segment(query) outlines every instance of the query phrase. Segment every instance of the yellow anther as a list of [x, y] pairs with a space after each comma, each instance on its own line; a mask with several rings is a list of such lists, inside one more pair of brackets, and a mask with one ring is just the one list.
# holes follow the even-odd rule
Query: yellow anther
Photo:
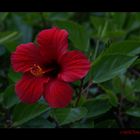
[[37, 76], [35, 77], [41, 76], [45, 73], [39, 65], [35, 64], [32, 66], [31, 67], [30, 71], [32, 75]]

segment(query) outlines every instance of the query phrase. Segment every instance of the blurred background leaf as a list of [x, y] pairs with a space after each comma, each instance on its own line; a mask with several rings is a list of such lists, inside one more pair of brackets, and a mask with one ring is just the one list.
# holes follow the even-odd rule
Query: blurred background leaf
[[61, 28], [67, 29], [69, 33], [69, 37], [70, 39], [73, 43], [75, 48], [80, 49], [78, 50], [86, 51], [88, 49], [89, 45], [89, 35], [85, 28], [83, 28], [85, 27], [77, 23], [70, 21], [55, 21], [55, 25], [56, 25]]
[[101, 57], [97, 60], [93, 62], [92, 74], [94, 75], [93, 81], [96, 83], [99, 83], [104, 82], [111, 79], [112, 78], [118, 75], [122, 72], [126, 70], [137, 58], [138, 57], [134, 57], [126, 55], [120, 55], [112, 54], [110, 55], [105, 55]]
[[72, 122], [74, 122], [81, 119], [81, 118], [85, 117], [85, 116], [87, 113], [87, 109], [83, 107], [78, 107], [80, 108], [71, 108], [57, 109], [53, 109], [51, 115], [59, 124], [60, 125], [64, 125], [68, 124]]
[[11, 126], [15, 127], [24, 123], [38, 116], [42, 113], [43, 113], [49, 109], [47, 105], [37, 103], [33, 105], [31, 105], [20, 103], [19, 105], [18, 103], [14, 109], [13, 114], [13, 125]]
[[3, 97], [3, 103], [6, 108], [9, 108], [18, 103], [19, 103], [19, 101], [17, 97], [15, 92], [15, 88], [14, 85], [10, 85], [4, 92]]

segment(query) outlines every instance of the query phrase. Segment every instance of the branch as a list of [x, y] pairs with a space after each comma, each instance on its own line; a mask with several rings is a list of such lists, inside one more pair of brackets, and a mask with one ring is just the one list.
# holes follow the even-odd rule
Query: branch
[[81, 91], [81, 95], [82, 94], [85, 92], [86, 92], [87, 89], [90, 88], [90, 87], [93, 83], [92, 78], [89, 82], [89, 83], [86, 88]]
[[125, 78], [122, 85], [122, 92], [120, 98], [120, 102], [118, 110], [118, 118], [121, 128], [125, 128], [124, 121], [123, 123], [123, 118], [122, 113], [123, 115], [122, 111], [123, 103], [124, 98], [123, 95], [125, 91], [124, 91], [127, 79], [127, 77], [125, 77]]
[[82, 79], [81, 80], [80, 87], [79, 88], [79, 92], [77, 92], [78, 97], [76, 102], [75, 105], [76, 106], [77, 106], [80, 100], [83, 88], [83, 82], [84, 78]]

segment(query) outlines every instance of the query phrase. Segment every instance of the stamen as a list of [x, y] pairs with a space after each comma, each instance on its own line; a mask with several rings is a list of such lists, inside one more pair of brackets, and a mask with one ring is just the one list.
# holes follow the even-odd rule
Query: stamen
[[46, 68], [42, 69], [39, 65], [35, 64], [32, 64], [34, 65], [30, 67], [30, 72], [33, 76], [38, 77], [43, 76], [44, 73], [45, 75], [45, 73], [54, 77], [55, 75], [56, 77], [57, 72], [58, 72], [56, 68], [58, 67], [52, 66], [54, 65], [47, 67], [49, 68]]
[[32, 75], [37, 76], [35, 77], [41, 76], [46, 72], [44, 71], [43, 71], [41, 67], [39, 65], [35, 64], [32, 66], [31, 67], [30, 71]]

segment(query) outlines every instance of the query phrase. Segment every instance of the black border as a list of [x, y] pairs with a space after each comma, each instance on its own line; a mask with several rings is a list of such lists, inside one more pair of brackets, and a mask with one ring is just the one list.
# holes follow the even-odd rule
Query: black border
[[47, 11], [50, 12], [59, 11], [63, 12], [66, 11], [71, 12], [69, 11], [78, 12], [82, 12], [80, 11], [87, 12], [91, 12], [96, 11], [100, 12], [101, 11], [106, 12], [110, 11], [114, 12], [118, 11], [119, 12], [130, 12], [134, 11], [136, 12], [140, 11], [140, 0], [4, 0], [0, 2], [0, 11], [4, 11], [15, 12], [15, 11], [20, 12], [24, 12], [22, 11], [29, 12], [43, 12]]
[[[92, 12], [96, 11], [101, 12], [106, 12], [110, 11], [115, 12], [136, 12], [140, 11], [140, 0], [132, 0], [134, 1], [126, 0], [89, 0], [59, 0], [23, 0], [25, 1], [17, 0], [5, 0], [0, 2], [0, 11], [3, 12], [47, 12], [45, 11], [52, 12], [62, 12], [66, 11], [81, 12]], [[8, 129], [6, 128], [4, 129], [0, 129], [0, 136], [4, 136], [4, 138], [14, 136], [14, 138], [24, 138], [24, 137], [21, 136], [30, 137], [34, 137], [36, 138], [42, 136], [46, 139], [49, 137], [53, 138], [58, 136], [58, 140], [61, 136], [61, 138], [68, 139], [68, 138], [73, 139], [78, 136], [78, 140], [82, 138], [87, 140], [88, 138], [92, 139], [101, 138], [105, 139], [108, 138], [112, 138], [113, 140], [118, 139], [121, 137], [123, 138], [134, 137], [139, 137], [140, 135], [140, 134], [125, 134], [122, 132], [128, 132], [135, 129], [82, 129], [69, 129], [65, 128], [53, 129], [30, 129], [28, 128], [24, 129], [18, 128], [16, 129], [12, 128]], [[64, 136], [67, 135], [67, 137]]]
[[124, 129], [108, 129], [110, 128], [103, 129], [99, 128], [99, 129], [92, 128], [94, 129], [87, 128], [89, 129], [84, 128], [80, 129], [72, 128], [74, 129], [66, 128], [46, 129], [41, 128], [39, 129], [35, 128], [29, 129], [31, 128], [6, 128], [8, 129], [4, 128], [6, 129], [0, 129], [0, 138], [1, 136], [5, 138], [9, 137], [11, 139], [15, 138], [19, 139], [26, 139], [30, 138], [32, 139], [37, 138], [41, 139], [42, 137], [46, 139], [50, 139], [51, 137], [51, 140], [55, 138], [59, 139], [63, 139], [67, 140], [68, 139], [72, 140], [75, 139], [80, 140], [81, 138], [85, 140], [92, 139], [100, 139], [100, 138], [104, 139], [108, 139], [117, 140], [121, 138], [125, 139], [138, 137], [139, 139], [140, 135], [140, 129], [128, 129], [130, 128]]
[[80, 129], [74, 128], [76, 129], [64, 128], [48, 129], [44, 129], [42, 128], [38, 129], [34, 128], [30, 129], [31, 128], [6, 128], [8, 129], [4, 128], [6, 129], [0, 129], [0, 136], [13, 136], [17, 135], [24, 136], [35, 136], [33, 137], [40, 136], [46, 136], [50, 137], [51, 135], [52, 139], [54, 137], [60, 136], [64, 137], [65, 135], [70, 136], [65, 139], [69, 138], [69, 139], [73, 138], [73, 136], [77, 137], [86, 138], [86, 139], [90, 137], [92, 138], [96, 137], [100, 138], [101, 137], [110, 137], [114, 138], [113, 140], [115, 140], [115, 138], [116, 136], [116, 139], [119, 135], [120, 137], [120, 129], [90, 129], [91, 128], [85, 129], [87, 128]]

